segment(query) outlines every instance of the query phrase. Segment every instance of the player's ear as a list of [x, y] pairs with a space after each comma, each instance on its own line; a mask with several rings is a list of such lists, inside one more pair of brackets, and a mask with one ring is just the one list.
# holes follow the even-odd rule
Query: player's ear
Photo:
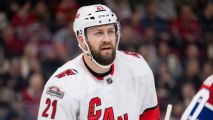
[[86, 46], [84, 42], [83, 37], [82, 35], [78, 35], [78, 37], [77, 38], [79, 43], [83, 49], [86, 49]]
[[83, 36], [81, 35], [76, 36], [78, 37], [78, 41], [79, 43], [83, 43]]

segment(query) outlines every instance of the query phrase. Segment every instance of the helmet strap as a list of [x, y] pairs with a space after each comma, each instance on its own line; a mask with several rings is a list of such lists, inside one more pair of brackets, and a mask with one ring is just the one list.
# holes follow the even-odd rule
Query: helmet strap
[[[94, 59], [92, 54], [91, 53], [90, 47], [89, 47], [88, 43], [88, 39], [86, 38], [86, 34], [84, 29], [82, 35], [83, 39], [83, 43], [86, 45], [86, 49], [85, 47], [84, 49], [80, 43], [78, 45], [85, 54], [98, 66], [102, 68], [108, 68], [114, 63], [112, 62], [111, 64], [107, 65], [102, 65], [99, 63]], [[116, 46], [116, 51], [118, 49], [118, 45], [120, 38], [120, 26], [119, 22], [116, 22], [116, 28], [117, 26], [116, 30], [117, 28], [116, 37], [116, 43], [117, 41]]]
[[[94, 59], [92, 53], [91, 55], [91, 51], [90, 48], [88, 44], [88, 41], [85, 37], [84, 42], [86, 46], [87, 50], [86, 50], [82, 48], [84, 53], [86, 53], [86, 54], [90, 59], [91, 60], [98, 66], [102, 68], [108, 68], [114, 63], [112, 63], [108, 65], [102, 65], [99, 63]], [[81, 47], [82, 47], [82, 46], [81, 45]]]

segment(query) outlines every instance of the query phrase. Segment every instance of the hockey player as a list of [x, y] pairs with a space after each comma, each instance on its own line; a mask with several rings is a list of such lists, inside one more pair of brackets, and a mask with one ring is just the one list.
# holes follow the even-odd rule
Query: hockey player
[[184, 112], [181, 118], [181, 120], [213, 120], [213, 75], [212, 75], [206, 79], [198, 92], [194, 97], [191, 102], [187, 108]]
[[130, 52], [122, 52], [117, 50], [120, 37], [120, 27], [116, 15], [105, 5], [98, 4], [96, 5], [84, 6], [79, 9], [73, 24], [73, 28], [79, 43], [79, 47], [82, 49], [83, 53], [78, 56], [73, 60], [69, 61], [57, 70], [49, 79], [45, 86], [40, 103], [38, 118], [38, 120], [46, 120], [51, 119], [58, 120], [158, 120], [160, 116], [155, 87], [153, 73], [144, 59], [138, 54]]

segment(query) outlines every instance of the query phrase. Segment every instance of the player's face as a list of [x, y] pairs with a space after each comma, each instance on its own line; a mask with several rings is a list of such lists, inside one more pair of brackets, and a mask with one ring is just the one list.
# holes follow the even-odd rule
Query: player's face
[[114, 24], [109, 24], [107, 25], [97, 26], [88, 28], [87, 31], [88, 44], [89, 46], [94, 59], [100, 64], [104, 65], [108, 65], [112, 63], [114, 61], [116, 53], [116, 32]]

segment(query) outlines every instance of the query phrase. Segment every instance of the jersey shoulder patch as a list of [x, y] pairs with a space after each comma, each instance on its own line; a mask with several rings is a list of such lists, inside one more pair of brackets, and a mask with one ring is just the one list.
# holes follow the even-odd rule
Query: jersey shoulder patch
[[127, 55], [130, 55], [137, 58], [142, 58], [142, 57], [139, 53], [127, 51], [121, 51]]
[[[127, 67], [127, 69], [132, 70], [133, 70], [136, 76], [148, 75], [148, 76], [152, 74], [152, 72], [149, 66], [143, 57], [139, 54], [134, 52], [124, 51], [120, 51], [120, 53], [121, 53], [119, 57], [121, 58], [120, 61], [123, 64], [121, 65], [126, 65]], [[127, 63], [129, 64], [126, 64]]]
[[78, 74], [78, 71], [74, 69], [70, 69], [72, 68], [68, 69], [67, 69], [63, 71], [58, 73], [58, 74], [55, 75], [55, 77], [59, 78], [59, 79], [66, 76], [69, 76]]
[[55, 72], [51, 77], [55, 79], [55, 78], [58, 79], [65, 79], [69, 77], [69, 80], [71, 76], [75, 76], [79, 73], [79, 69], [81, 69], [75, 64], [79, 64], [75, 62], [77, 61], [69, 61], [63, 65], [55, 71]]

